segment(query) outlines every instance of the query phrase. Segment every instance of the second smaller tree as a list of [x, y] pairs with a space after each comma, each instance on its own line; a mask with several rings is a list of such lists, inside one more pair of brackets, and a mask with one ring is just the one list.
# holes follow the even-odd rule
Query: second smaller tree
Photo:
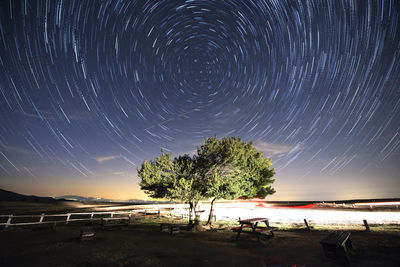
[[162, 149], [161, 156], [157, 157], [150, 161], [145, 160], [142, 164], [140, 170], [138, 167], [138, 175], [141, 179], [140, 185], [141, 189], [154, 198], [164, 198], [172, 200], [179, 200], [189, 204], [189, 224], [192, 224], [192, 214], [196, 215], [196, 209], [202, 197], [194, 165], [193, 159], [187, 155], [180, 156], [172, 160], [171, 155], [166, 153]]

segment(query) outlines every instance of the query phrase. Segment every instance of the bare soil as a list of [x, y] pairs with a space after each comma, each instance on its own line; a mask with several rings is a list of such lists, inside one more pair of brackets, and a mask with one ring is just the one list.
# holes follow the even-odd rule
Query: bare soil
[[[14, 226], [6, 229], [0, 227], [0, 266], [345, 266], [346, 263], [339, 258], [326, 258], [319, 242], [333, 230], [350, 230], [353, 248], [350, 252], [350, 262], [352, 266], [400, 266], [400, 225], [372, 227], [373, 231], [369, 232], [362, 231], [363, 227], [347, 229], [343, 226], [330, 228], [315, 228], [310, 231], [304, 229], [296, 230], [293, 226], [277, 225], [280, 230], [275, 233], [275, 237], [266, 239], [264, 243], [260, 243], [255, 236], [243, 234], [238, 241], [235, 240], [236, 234], [230, 230], [238, 224], [234, 222], [217, 222], [217, 228], [211, 229], [200, 228], [197, 232], [182, 230], [179, 234], [173, 236], [160, 231], [159, 223], [172, 221], [167, 218], [157, 218], [149, 216], [145, 219], [136, 216], [128, 226], [103, 229], [100, 224], [93, 224], [95, 231], [95, 240], [79, 241], [80, 228], [86, 224], [69, 224], [59, 223], [55, 226], [49, 224], [26, 227]], [[60, 213], [78, 211], [89, 211], [95, 207], [111, 205], [73, 202], [39, 203], [28, 202], [0, 202], [0, 214], [21, 214]], [[176, 220], [172, 223], [179, 224], [183, 230], [186, 225], [186, 220]]]
[[[319, 242], [330, 232], [326, 231], [287, 230], [276, 232], [275, 237], [267, 239], [263, 245], [252, 235], [242, 235], [238, 241], [235, 240], [236, 234], [229, 229], [201, 231], [195, 232], [183, 230], [179, 234], [172, 236], [159, 230], [159, 219], [147, 220], [138, 219], [128, 226], [122, 227], [116, 226], [110, 229], [102, 229], [100, 225], [93, 225], [96, 232], [94, 240], [84, 241], [79, 240], [80, 229], [83, 224], [57, 225], [55, 228], [51, 226], [19, 227], [0, 230], [0, 266], [295, 266], [338, 266], [346, 264], [340, 258], [332, 259], [326, 257]], [[351, 266], [400, 266], [400, 237], [398, 232], [370, 232], [357, 231], [350, 233], [354, 248], [351, 252], [350, 260]]]

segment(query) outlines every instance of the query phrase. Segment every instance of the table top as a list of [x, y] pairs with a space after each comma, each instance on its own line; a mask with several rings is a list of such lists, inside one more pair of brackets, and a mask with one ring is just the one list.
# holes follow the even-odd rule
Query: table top
[[270, 218], [265, 218], [257, 217], [259, 218], [255, 218], [240, 220], [239, 222], [242, 224], [248, 224], [258, 222], [268, 221], [269, 219]]

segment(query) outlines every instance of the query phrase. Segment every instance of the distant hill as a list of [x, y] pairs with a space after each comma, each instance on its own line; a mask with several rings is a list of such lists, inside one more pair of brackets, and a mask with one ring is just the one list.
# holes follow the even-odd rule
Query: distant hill
[[61, 199], [68, 200], [83, 202], [129, 202], [131, 201], [122, 200], [118, 200], [102, 198], [94, 197], [86, 197], [75, 195], [62, 195], [64, 196], [58, 196], [54, 199], [63, 200]]
[[26, 201], [45, 202], [53, 202], [57, 200], [51, 197], [42, 197], [31, 195], [26, 195], [20, 194], [13, 192], [1, 189], [0, 190], [0, 201]]
[[[62, 195], [64, 196], [59, 196], [55, 197], [55, 199], [62, 200], [62, 199], [69, 200], [84, 202], [100, 201], [99, 200], [99, 199], [92, 197], [85, 197], [74, 195]], [[108, 201], [105, 199], [100, 199], [103, 201]]]
[[62, 200], [69, 200], [83, 202], [101, 202], [106, 203], [104, 202], [120, 203], [124, 203], [143, 204], [154, 204], [171, 203], [173, 202], [168, 201], [154, 201], [148, 200], [132, 199], [124, 200], [106, 199], [104, 198], [86, 197], [74, 195], [65, 195], [61, 196], [55, 197], [55, 199]]

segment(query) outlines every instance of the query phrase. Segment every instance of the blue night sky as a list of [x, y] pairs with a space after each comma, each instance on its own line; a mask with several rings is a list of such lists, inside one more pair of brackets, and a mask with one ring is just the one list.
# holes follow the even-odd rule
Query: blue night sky
[[396, 1], [338, 0], [316, 1], [279, 1], [271, 0], [249, 1], [146, 1], [50, 0], [44, 1], [10, 0], [0, 2], [0, 188], [22, 193], [54, 196], [72, 194], [120, 199], [145, 197], [139, 188], [136, 168], [146, 159], [159, 155], [161, 147], [175, 155], [194, 152], [207, 136], [236, 136], [247, 142], [251, 141], [267, 157], [271, 157], [276, 173], [274, 187], [278, 193], [266, 199], [285, 200], [324, 200], [362, 198], [400, 197], [400, 3]]

